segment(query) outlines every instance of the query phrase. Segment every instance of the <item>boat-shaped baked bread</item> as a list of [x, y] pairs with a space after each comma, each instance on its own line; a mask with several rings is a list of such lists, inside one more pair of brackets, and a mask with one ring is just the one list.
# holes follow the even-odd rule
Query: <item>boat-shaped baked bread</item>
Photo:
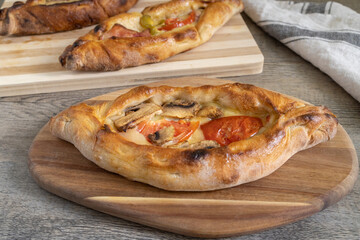
[[96, 24], [114, 15], [125, 12], [131, 8], [138, 0], [28, 0], [25, 2], [16, 1], [12, 7], [6, 8], [0, 10], [0, 35], [29, 35], [59, 32], [73, 30]]
[[141, 13], [130, 13], [120, 14], [109, 19], [96, 26], [91, 32], [80, 38], [71, 45], [67, 47], [59, 59], [62, 66], [69, 70], [100, 71], [112, 71], [124, 68], [159, 62], [164, 60], [174, 55], [194, 48], [208, 41], [220, 27], [224, 25], [233, 15], [243, 10], [243, 5], [241, 0], [216, 0], [212, 1], [192, 0], [174, 0], [168, 2], [145, 8]]
[[338, 121], [332, 112], [323, 106], [314, 106], [309, 103], [251, 85], [236, 83], [217, 86], [183, 87], [172, 87], [168, 86], [152, 87], [143, 86], [135, 88], [111, 101], [92, 104], [82, 103], [65, 110], [50, 120], [50, 129], [52, 134], [74, 144], [85, 157], [104, 169], [121, 175], [131, 180], [142, 182], [167, 190], [180, 191], [205, 191], [226, 188], [257, 180], [270, 174], [280, 167], [294, 154], [322, 142], [330, 140], [336, 133]]

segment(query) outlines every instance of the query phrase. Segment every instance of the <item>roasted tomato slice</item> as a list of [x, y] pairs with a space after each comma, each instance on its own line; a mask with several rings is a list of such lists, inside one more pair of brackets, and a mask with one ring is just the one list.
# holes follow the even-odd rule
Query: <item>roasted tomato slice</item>
[[199, 121], [193, 122], [181, 120], [177, 121], [159, 120], [157, 121], [144, 121], [140, 122], [137, 126], [137, 131], [144, 135], [150, 143], [148, 136], [166, 127], [173, 126], [175, 131], [174, 135], [174, 139], [171, 141], [175, 144], [176, 143], [182, 142], [188, 139], [196, 130], [199, 126]]
[[165, 25], [158, 29], [161, 30], [169, 31], [171, 30], [178, 27], [184, 26], [190, 24], [194, 22], [196, 17], [195, 11], [192, 11], [189, 16], [185, 19], [181, 21], [177, 18], [173, 18], [167, 19], [165, 21]]
[[260, 118], [245, 116], [232, 116], [228, 117], [224, 117], [213, 120], [202, 125], [200, 127], [203, 132], [204, 136], [206, 140], [213, 140], [217, 142], [222, 146], [227, 145], [233, 142], [241, 140], [246, 139], [256, 134], [263, 125], [262, 121]]

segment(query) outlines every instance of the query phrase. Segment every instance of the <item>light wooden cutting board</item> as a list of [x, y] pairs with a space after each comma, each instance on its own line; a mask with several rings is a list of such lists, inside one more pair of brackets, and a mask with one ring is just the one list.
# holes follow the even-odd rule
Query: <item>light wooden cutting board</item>
[[[210, 41], [192, 50], [172, 57], [163, 62], [125, 69], [119, 71], [102, 73], [92, 72], [80, 72], [68, 71], [61, 67], [58, 58], [66, 47], [74, 42], [77, 38], [91, 30], [94, 26], [79, 30], [54, 34], [49, 34], [37, 36], [17, 37], [0, 37], [0, 96], [6, 96], [37, 93], [84, 89], [139, 84], [147, 82], [158, 77], [193, 75], [220, 76], [234, 76], [254, 74], [262, 72], [264, 58], [241, 16], [237, 14], [224, 26], [216, 33]], [[142, 11], [143, 7], [164, 1], [141, 0], [131, 11]], [[4, 7], [11, 5], [16, 0], [6, 0]]]
[[[71, 144], [55, 137], [50, 134], [48, 125], [44, 125], [34, 140], [29, 153], [29, 165], [30, 171], [39, 185], [45, 189], [64, 198], [105, 213], [160, 229], [191, 236], [206, 237], [219, 237], [250, 233], [286, 224], [302, 219], [322, 210], [338, 201], [351, 190], [358, 176], [358, 162], [356, 152], [350, 138], [340, 125], [335, 139], [298, 153], [291, 158], [280, 168], [272, 174], [262, 179], [235, 187], [227, 189], [207, 192], [171, 192], [163, 190], [141, 183], [130, 181], [118, 175], [105, 171], [83, 157], [77, 149]], [[190, 85], [195, 86], [206, 84], [221, 84], [228, 81], [213, 79], [188, 78], [180, 80], [169, 80], [155, 85], [166, 84], [176, 86]], [[127, 90], [123, 90], [94, 98], [88, 102], [111, 100]]]

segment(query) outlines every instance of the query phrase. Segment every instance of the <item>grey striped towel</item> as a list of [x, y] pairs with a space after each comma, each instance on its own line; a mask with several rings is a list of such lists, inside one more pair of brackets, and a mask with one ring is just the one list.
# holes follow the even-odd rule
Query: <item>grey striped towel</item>
[[302, 57], [327, 74], [356, 99], [360, 102], [360, 14], [336, 2], [316, 3], [307, 2], [297, 3], [290, 1], [258, 0], [243, 0], [245, 7], [245, 13], [264, 30], [287, 46]]

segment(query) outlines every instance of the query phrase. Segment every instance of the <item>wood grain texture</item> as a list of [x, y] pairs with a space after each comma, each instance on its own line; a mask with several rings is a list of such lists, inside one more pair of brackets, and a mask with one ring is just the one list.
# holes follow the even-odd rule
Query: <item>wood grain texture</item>
[[[120, 86], [97, 89], [6, 97], [0, 97], [0, 234], [0, 239], [123, 239], [133, 240], [156, 239], [188, 240], [192, 238], [160, 230], [111, 216], [71, 202], [40, 188], [31, 176], [28, 169], [28, 151], [32, 142], [39, 131], [54, 114], [78, 102], [103, 94], [128, 87]], [[283, 93], [311, 102], [317, 105], [326, 105], [334, 112], [354, 143], [355, 149], [360, 149], [360, 104], [330, 78], [257, 27], [246, 15], [242, 14], [243, 18], [253, 35], [265, 58], [263, 73], [259, 75], [243, 76], [227, 78], [234, 81], [251, 84]], [[322, 211], [300, 221], [249, 235], [226, 238], [232, 240], [261, 240], [265, 239], [288, 240], [312, 240], [317, 239], [330, 240], [347, 239], [356, 240], [360, 238], [360, 185], [358, 179], [353, 190], [340, 201]], [[360, 12], [360, 0], [339, 0], [337, 1]], [[138, 79], [131, 86], [157, 81], [164, 78]], [[314, 2], [324, 2], [328, 0], [310, 0]]]
[[[204, 192], [169, 192], [140, 183], [134, 182], [112, 173], [105, 171], [83, 157], [74, 146], [51, 135], [46, 124], [35, 138], [29, 153], [29, 165], [30, 171], [38, 184], [43, 188], [62, 197], [93, 209], [136, 222], [168, 231], [196, 237], [220, 237], [251, 233], [296, 221], [320, 211], [338, 201], [351, 190], [358, 176], [358, 162], [355, 149], [350, 139], [341, 126], [337, 135], [332, 141], [321, 144], [313, 148], [300, 152], [292, 157], [285, 165], [269, 176], [254, 182], [223, 190]], [[189, 78], [173, 79], [151, 84], [149, 85], [196, 86], [207, 84], [222, 84], [229, 81], [215, 79], [187, 77]], [[123, 90], [86, 100], [89, 103], [112, 100], [125, 91]]]
[[[107, 87], [135, 83], [135, 79], [190, 75], [198, 75], [235, 76], [262, 73], [263, 63], [263, 56], [241, 16], [237, 14], [224, 26], [218, 30], [211, 40], [198, 47], [165, 60], [164, 62], [123, 69], [119, 71], [101, 73], [68, 71], [61, 67], [58, 58], [67, 46], [71, 44], [79, 37], [90, 31], [93, 27], [62, 33], [21, 37], [0, 37], [0, 90], [0, 96], [7, 96], [36, 93], [95, 88], [103, 87], [105, 82]], [[146, 6], [153, 5], [164, 1], [157, 1], [146, 0], [138, 2], [130, 12], [135, 11], [140, 12]], [[12, 0], [6, 2], [11, 3]]]

